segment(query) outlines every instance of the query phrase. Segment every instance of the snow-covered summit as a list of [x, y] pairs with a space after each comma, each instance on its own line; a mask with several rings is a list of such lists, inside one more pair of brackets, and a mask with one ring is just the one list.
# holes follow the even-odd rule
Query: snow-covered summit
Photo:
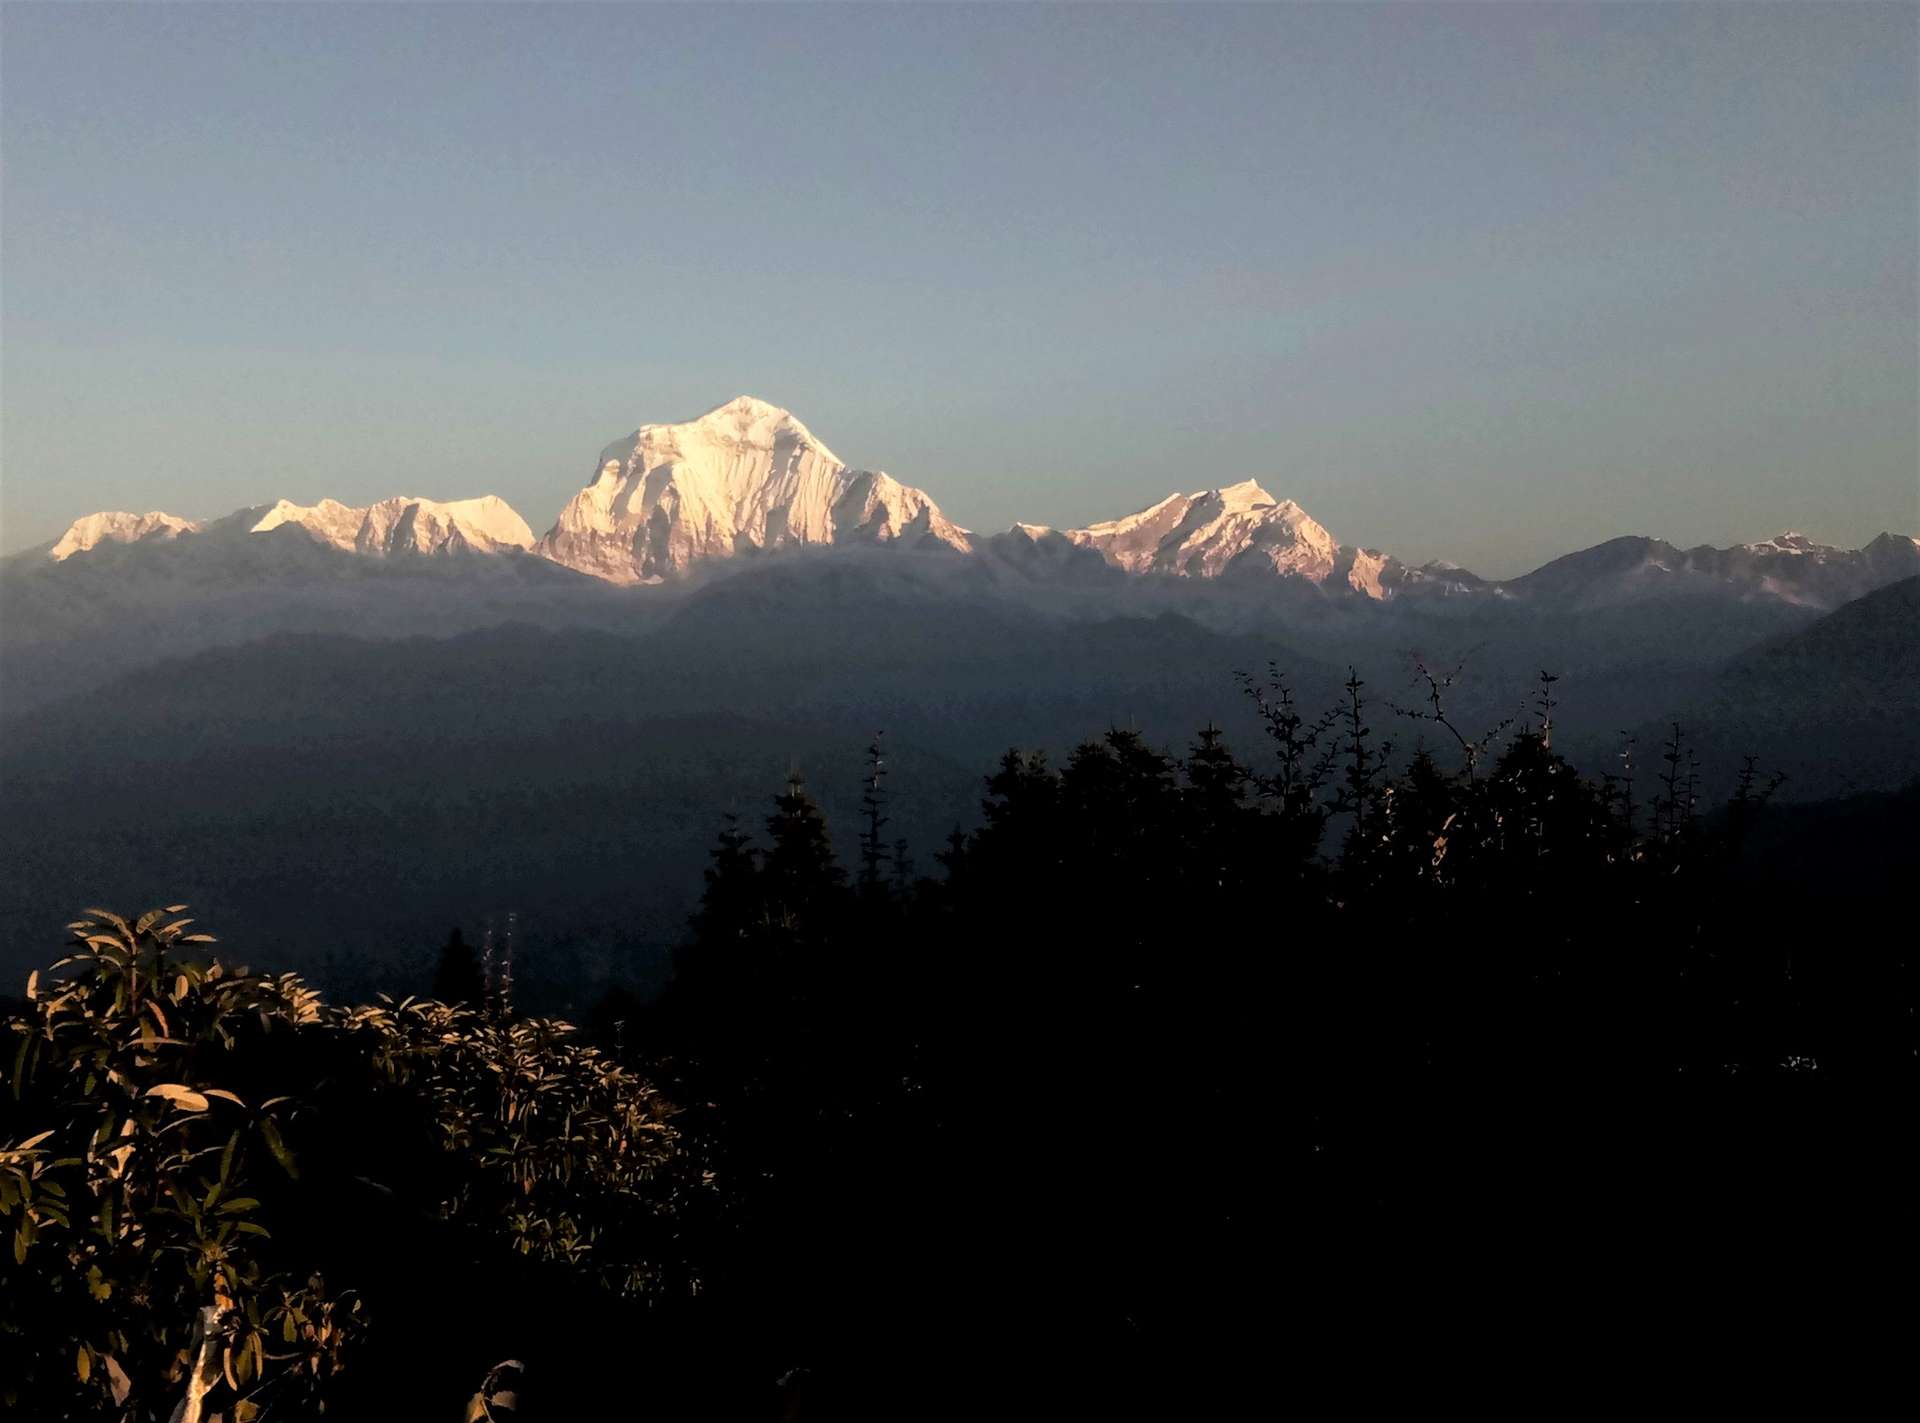
[[49, 551], [50, 560], [59, 562], [102, 543], [132, 543], [148, 539], [169, 540], [202, 528], [201, 522], [158, 511], [141, 514], [122, 511], [100, 511], [74, 521]]
[[1182, 577], [1210, 578], [1222, 575], [1233, 565], [1237, 571], [1253, 568], [1324, 583], [1342, 562], [1342, 548], [1328, 531], [1291, 500], [1277, 500], [1252, 479], [1187, 495], [1176, 493], [1128, 517], [1067, 531], [1066, 537], [1101, 554], [1110, 563], [1130, 573], [1159, 573]]
[[702, 560], [795, 544], [902, 542], [971, 549], [969, 534], [946, 519], [928, 495], [881, 472], [850, 469], [790, 412], [750, 396], [740, 396], [688, 422], [646, 425], [603, 451], [595, 475], [566, 505], [536, 551], [568, 567], [619, 583], [651, 581], [678, 574]]
[[1846, 552], [1834, 546], [1823, 544], [1800, 532], [1793, 530], [1788, 530], [1765, 541], [1743, 545], [1746, 551], [1760, 555], [1778, 554], [1794, 556], [1835, 554]]
[[496, 496], [488, 495], [465, 500], [442, 502], [410, 496], [396, 496], [359, 508], [326, 498], [313, 506], [301, 506], [283, 499], [275, 504], [249, 530], [260, 534], [289, 524], [300, 527], [316, 540], [348, 552], [381, 556], [404, 552], [438, 554], [462, 551], [494, 553], [509, 549], [530, 549], [535, 541], [531, 529], [512, 507]]
[[530, 549], [535, 541], [530, 527], [507, 503], [494, 495], [446, 502], [401, 495], [356, 508], [328, 498], [308, 507], [283, 499], [271, 505], [245, 509], [212, 523], [156, 512], [145, 514], [105, 511], [78, 518], [48, 552], [52, 562], [60, 562], [103, 543], [169, 541], [188, 534], [233, 530], [262, 535], [284, 527], [297, 527], [317, 542], [346, 552], [364, 555], [488, 553]]
[[[1717, 598], [1829, 608], [1920, 570], [1920, 538], [1884, 533], [1859, 550], [1833, 547], [1792, 529], [1757, 543], [1683, 549], [1655, 538], [1619, 538], [1561, 557], [1521, 577], [1491, 583], [1443, 561], [1414, 568], [1378, 550], [1343, 543], [1292, 500], [1277, 498], [1254, 478], [1166, 497], [1123, 518], [1067, 529], [1023, 522], [992, 536], [975, 536], [948, 519], [929, 495], [880, 471], [850, 468], [789, 410], [741, 395], [684, 422], [647, 424], [603, 449], [590, 480], [570, 497], [547, 533], [537, 540], [522, 518], [496, 496], [443, 502], [402, 495], [365, 506], [279, 501], [203, 523], [164, 513], [102, 512], [77, 520], [45, 554], [55, 564], [103, 543], [167, 542], [193, 536], [178, 554], [210, 557], [237, 538], [255, 554], [302, 559], [308, 551], [273, 541], [253, 547], [245, 536], [297, 528], [320, 547], [363, 556], [531, 551], [567, 569], [620, 585], [675, 579], [702, 562], [780, 548], [860, 545], [942, 549], [975, 556], [967, 569], [983, 585], [1030, 587], [1038, 596], [1099, 601], [1127, 578], [1232, 581], [1206, 591], [1164, 583], [1144, 596], [1248, 604], [1309, 589], [1375, 602], [1487, 599], [1549, 607], [1599, 607], [1672, 597]], [[528, 560], [514, 569], [564, 579], [559, 571]]]

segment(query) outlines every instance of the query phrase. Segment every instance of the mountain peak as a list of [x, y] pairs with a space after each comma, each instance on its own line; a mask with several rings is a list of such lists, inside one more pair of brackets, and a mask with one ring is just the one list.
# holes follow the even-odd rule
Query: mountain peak
[[491, 494], [447, 503], [402, 494], [358, 508], [327, 497], [312, 506], [302, 506], [285, 499], [279, 500], [248, 530], [252, 533], [264, 533], [288, 525], [299, 527], [317, 541], [348, 552], [382, 555], [403, 552], [435, 554], [459, 551], [490, 552], [531, 548], [535, 538], [523, 519], [503, 500]]
[[636, 434], [636, 440], [652, 432], [694, 432], [737, 440], [743, 443], [768, 446], [781, 438], [824, 448], [808, 428], [791, 411], [756, 397], [743, 394], [710, 409], [691, 420], [677, 423], [644, 425]]
[[593, 480], [573, 497], [537, 548], [542, 555], [580, 571], [620, 583], [654, 581], [684, 572], [698, 561], [793, 544], [902, 541], [968, 549], [969, 537], [945, 518], [927, 495], [878, 472], [849, 469], [788, 410], [743, 394], [686, 423], [642, 425], [629, 439], [604, 449]]
[[[446, 503], [402, 494], [357, 508], [327, 497], [308, 507], [283, 497], [272, 504], [245, 508], [214, 523], [214, 529], [235, 528], [248, 534], [265, 534], [284, 527], [296, 527], [318, 543], [351, 553], [381, 555], [400, 553], [439, 554], [460, 551], [488, 553], [530, 549], [535, 541], [531, 530], [511, 506], [494, 494]], [[145, 514], [105, 510], [76, 520], [48, 552], [55, 563], [103, 543], [165, 541], [209, 529], [209, 524], [157, 511]]]
[[201, 522], [159, 511], [142, 514], [124, 511], [100, 511], [75, 520], [52, 547], [48, 557], [57, 563], [106, 542], [129, 543], [150, 539], [170, 540], [184, 533], [197, 532], [202, 526]]
[[[1265, 506], [1278, 506], [1279, 502], [1254, 479], [1250, 478], [1231, 485], [1223, 486], [1193, 498], [1198, 499], [1210, 496], [1217, 499], [1227, 508], [1236, 511], [1248, 511]], [[1298, 510], [1298, 506], [1288, 499], [1284, 506]]]
[[[1293, 500], [1277, 500], [1254, 479], [1190, 494], [1174, 494], [1126, 518], [1066, 532], [1066, 538], [1096, 551], [1112, 565], [1130, 573], [1157, 573], [1183, 577], [1213, 578], [1234, 567], [1238, 570], [1261, 570], [1323, 584], [1342, 576], [1341, 546]], [[1370, 596], [1381, 596], [1372, 587], [1361, 587]]]
[[710, 409], [690, 423], [704, 423], [717, 420], [738, 419], [759, 419], [790, 420], [794, 419], [791, 411], [751, 395], [741, 394]]
[[1778, 553], [1793, 554], [1824, 553], [1837, 551], [1830, 546], [1822, 544], [1798, 531], [1789, 529], [1763, 542], [1745, 545], [1746, 550], [1758, 553]]

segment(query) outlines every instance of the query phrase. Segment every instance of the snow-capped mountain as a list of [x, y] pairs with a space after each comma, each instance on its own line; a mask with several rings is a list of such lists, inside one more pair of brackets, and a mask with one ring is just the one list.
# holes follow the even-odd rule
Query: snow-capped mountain
[[1822, 544], [1791, 530], [1766, 541], [1719, 549], [1705, 545], [1684, 549], [1666, 541], [1644, 537], [1621, 537], [1562, 557], [1500, 586], [1510, 597], [1558, 607], [1595, 608], [1676, 597], [1770, 601], [1814, 609], [1832, 609], [1894, 581], [1920, 573], [1920, 539], [1884, 533], [1859, 550]]
[[327, 498], [310, 507], [282, 499], [273, 505], [241, 510], [215, 522], [192, 520], [165, 513], [96, 512], [76, 520], [46, 552], [55, 564], [103, 544], [164, 542], [216, 529], [223, 534], [238, 530], [260, 535], [285, 527], [299, 528], [316, 542], [349, 553], [380, 556], [408, 553], [432, 555], [459, 552], [493, 553], [530, 549], [535, 542], [531, 529], [510, 505], [493, 494], [465, 500], [445, 502], [400, 495], [358, 508]]
[[653, 581], [684, 572], [697, 561], [788, 545], [887, 542], [971, 551], [971, 537], [946, 518], [926, 493], [903, 485], [882, 472], [850, 469], [788, 411], [743, 395], [687, 423], [647, 425], [603, 450], [593, 480], [568, 502], [536, 551], [560, 564], [618, 583]]
[[1017, 583], [1052, 584], [1119, 581], [1126, 577], [1097, 551], [1073, 540], [1067, 533], [1047, 526], [1017, 522], [1004, 532], [975, 539], [975, 551], [994, 576], [1010, 575]]
[[403, 495], [358, 508], [327, 499], [308, 507], [283, 500], [204, 523], [161, 512], [86, 515], [42, 553], [55, 564], [101, 546], [186, 543], [206, 553], [231, 536], [298, 529], [321, 548], [360, 556], [532, 553], [563, 568], [616, 586], [676, 580], [703, 563], [780, 548], [884, 545], [953, 551], [980, 585], [1067, 605], [1103, 606], [1111, 588], [1134, 581], [1151, 586], [1141, 597], [1271, 609], [1274, 586], [1380, 606], [1441, 600], [1463, 610], [1485, 601], [1546, 612], [1628, 606], [1674, 598], [1826, 610], [1920, 570], [1920, 539], [1885, 533], [1861, 549], [1837, 548], [1792, 531], [1755, 544], [1685, 549], [1653, 538], [1620, 538], [1559, 558], [1522, 577], [1495, 583], [1441, 561], [1414, 568], [1379, 550], [1343, 543], [1292, 500], [1277, 498], [1253, 479], [1172, 495], [1124, 518], [1064, 530], [1022, 523], [994, 536], [975, 536], [947, 519], [928, 494], [880, 472], [849, 467], [788, 410], [742, 395], [689, 422], [646, 425], [603, 450], [591, 481], [571, 497], [539, 541], [518, 514], [495, 495], [446, 503]]
[[1291, 499], [1278, 500], [1252, 479], [1191, 494], [1176, 493], [1129, 517], [1065, 531], [1062, 536], [1074, 545], [1097, 552], [1108, 564], [1129, 574], [1203, 579], [1260, 576], [1305, 580], [1329, 592], [1351, 593], [1380, 602], [1408, 592], [1443, 595], [1476, 591], [1485, 585], [1472, 574], [1437, 563], [1416, 570], [1379, 551], [1343, 544]]
[[158, 511], [142, 514], [120, 511], [103, 511], [84, 516], [75, 521], [49, 549], [48, 556], [53, 562], [59, 562], [103, 543], [134, 543], [149, 539], [171, 540], [185, 533], [198, 532], [203, 526], [200, 522]]
[[1780, 554], [1818, 556], [1833, 552], [1833, 547], [1821, 544], [1806, 535], [1794, 530], [1788, 530], [1765, 541], [1750, 543], [1741, 546], [1745, 551], [1761, 556]]
[[1065, 532], [1071, 541], [1099, 552], [1109, 563], [1131, 574], [1160, 573], [1188, 577], [1218, 577], [1240, 562], [1322, 583], [1333, 573], [1341, 549], [1331, 534], [1291, 500], [1277, 500], [1252, 479], [1190, 495], [1176, 493], [1131, 516]]
[[488, 495], [459, 501], [441, 502], [409, 496], [395, 496], [364, 507], [351, 507], [328, 498], [313, 506], [298, 506], [284, 499], [271, 506], [249, 532], [261, 533], [290, 524], [301, 528], [318, 541], [348, 552], [381, 556], [402, 553], [439, 554], [462, 551], [485, 553], [530, 549], [535, 541], [530, 527], [511, 506], [496, 496]]

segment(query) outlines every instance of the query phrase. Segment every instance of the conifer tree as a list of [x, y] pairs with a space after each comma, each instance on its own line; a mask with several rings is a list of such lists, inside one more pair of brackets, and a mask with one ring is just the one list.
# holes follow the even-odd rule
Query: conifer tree
[[769, 844], [762, 863], [762, 882], [770, 924], [794, 938], [818, 938], [836, 916], [846, 874], [836, 862], [825, 820], [797, 770], [791, 773], [785, 791], [776, 797], [774, 814], [767, 821]]
[[723, 823], [704, 875], [705, 887], [700, 905], [691, 919], [693, 953], [682, 967], [683, 975], [716, 969], [721, 961], [733, 963], [765, 922], [758, 854], [749, 837], [740, 827], [737, 815], [728, 812], [723, 818]]
[[868, 772], [864, 782], [861, 802], [862, 822], [859, 843], [860, 865], [858, 885], [862, 898], [871, 901], [883, 897], [887, 887], [886, 868], [889, 851], [882, 839], [881, 831], [890, 820], [886, 814], [885, 763], [880, 742], [881, 733], [877, 732], [868, 747]]
[[747, 1033], [769, 988], [770, 970], [768, 959], [767, 918], [759, 864], [759, 853], [733, 813], [723, 815], [722, 826], [704, 872], [705, 887], [699, 906], [689, 920], [690, 938], [674, 957], [674, 982], [668, 993], [676, 1011], [696, 1033], [723, 1033], [729, 1023]]
[[479, 961], [472, 947], [466, 943], [461, 930], [455, 926], [440, 951], [433, 982], [433, 996], [443, 1003], [479, 1006], [484, 995], [484, 986]]
[[1434, 882], [1443, 872], [1450, 843], [1448, 836], [1460, 807], [1462, 786], [1443, 771], [1427, 748], [1419, 747], [1409, 761], [1405, 772], [1392, 789], [1388, 855], [1395, 863], [1398, 878], [1405, 882]]
[[962, 877], [1006, 896], [1014, 914], [1030, 916], [1049, 912], [1059, 892], [1061, 860], [1066, 847], [1058, 829], [1061, 815], [1060, 778], [1048, 767], [1044, 753], [1008, 750], [987, 782], [987, 797], [980, 803], [986, 824], [970, 838], [956, 831], [943, 858], [951, 882], [958, 883]]
[[1186, 783], [1181, 799], [1195, 878], [1201, 888], [1214, 892], [1238, 887], [1253, 864], [1258, 836], [1258, 815], [1245, 802], [1250, 773], [1233, 758], [1218, 727], [1210, 723], [1201, 732], [1182, 767]]
[[1381, 847], [1386, 831], [1383, 815], [1381, 782], [1393, 748], [1389, 741], [1376, 749], [1369, 745], [1373, 732], [1366, 720], [1366, 700], [1361, 693], [1365, 684], [1351, 666], [1344, 687], [1347, 702], [1340, 712], [1341, 753], [1346, 762], [1335, 809], [1352, 815], [1352, 823], [1344, 843], [1343, 858], [1359, 868]]

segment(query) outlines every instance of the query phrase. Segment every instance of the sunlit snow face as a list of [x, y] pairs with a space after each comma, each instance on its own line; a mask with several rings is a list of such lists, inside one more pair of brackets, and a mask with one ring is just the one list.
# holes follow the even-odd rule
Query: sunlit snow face
[[682, 424], [644, 424], [628, 442], [607, 449], [595, 481], [571, 501], [538, 551], [557, 562], [621, 583], [683, 571], [693, 561], [793, 543], [830, 544], [857, 539], [890, 538], [920, 519], [934, 541], [962, 551], [969, 547], [966, 532], [944, 519], [926, 495], [878, 474], [854, 470], [839, 460], [789, 412], [754, 398], [740, 397]]

